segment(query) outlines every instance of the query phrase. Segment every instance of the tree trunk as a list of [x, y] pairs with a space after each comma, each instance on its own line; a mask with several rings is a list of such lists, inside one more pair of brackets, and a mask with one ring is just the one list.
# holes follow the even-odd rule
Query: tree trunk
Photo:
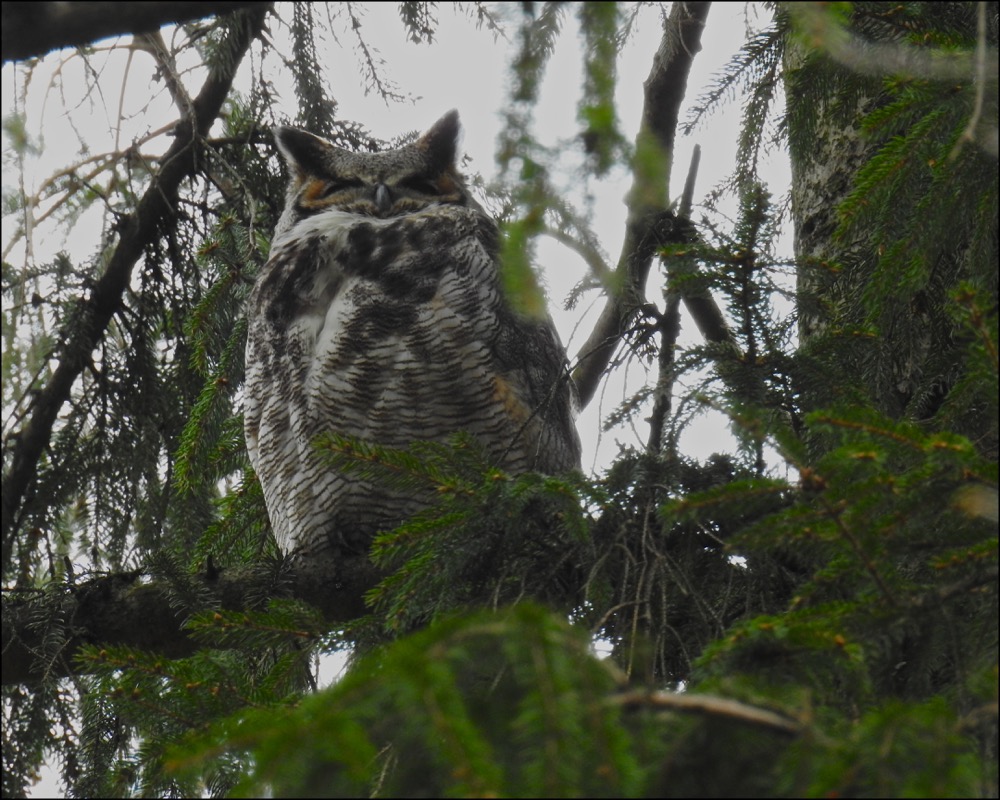
[[[982, 271], [983, 254], [972, 255], [971, 246], [989, 225], [989, 220], [954, 219], [960, 214], [948, 208], [948, 170], [962, 174], [954, 165], [946, 165], [953, 119], [898, 154], [898, 160], [887, 165], [888, 176], [866, 174], [860, 184], [899, 188], [886, 205], [898, 207], [876, 209], [875, 194], [851, 196], [859, 187], [859, 172], [875, 158], [885, 158], [890, 145], [908, 133], [904, 123], [884, 123], [864, 132], [865, 117], [890, 103], [900, 104], [903, 91], [882, 89], [895, 68], [918, 51], [910, 44], [889, 39], [869, 41], [851, 33], [854, 48], [887, 48], [880, 52], [886, 64], [856, 66], [830, 43], [828, 52], [806, 56], [800, 45], [789, 43], [785, 55], [785, 83], [789, 115], [793, 221], [798, 271], [799, 335], [806, 370], [802, 388], [809, 407], [870, 400], [878, 410], [896, 419], [927, 420], [936, 414], [962, 376], [966, 354], [954, 320], [954, 304], [949, 295], [962, 280], [975, 280]], [[909, 114], [921, 122], [947, 101], [940, 76], [932, 74], [927, 82], [932, 100]], [[833, 395], [827, 388], [844, 383], [849, 388]], [[938, 237], [926, 235], [935, 225], [947, 232]], [[893, 168], [906, 175], [905, 181], [892, 177]], [[949, 424], [970, 435], [963, 425], [951, 420]], [[911, 81], [924, 77], [918, 73], [901, 77]], [[927, 156], [935, 146], [944, 156]], [[964, 90], [974, 83], [969, 73]]]

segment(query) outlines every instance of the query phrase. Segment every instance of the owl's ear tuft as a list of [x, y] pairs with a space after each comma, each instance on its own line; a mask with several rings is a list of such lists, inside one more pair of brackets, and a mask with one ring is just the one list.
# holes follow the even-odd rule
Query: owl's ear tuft
[[453, 109], [440, 118], [431, 128], [418, 139], [415, 145], [419, 150], [426, 154], [435, 168], [443, 171], [455, 166], [458, 139], [461, 129], [458, 112]]
[[275, 143], [283, 157], [290, 172], [299, 177], [305, 174], [323, 173], [329, 152], [335, 147], [325, 140], [301, 129], [283, 126], [278, 126], [273, 129]]

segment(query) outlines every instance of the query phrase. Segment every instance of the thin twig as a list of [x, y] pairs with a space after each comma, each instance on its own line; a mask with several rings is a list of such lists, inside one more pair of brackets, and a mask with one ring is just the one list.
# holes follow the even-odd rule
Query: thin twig
[[[680, 330], [680, 319], [679, 308], [681, 297], [676, 289], [672, 289], [668, 286], [664, 291], [666, 308], [659, 325], [661, 338], [659, 347], [657, 384], [654, 391], [654, 405], [650, 420], [650, 433], [647, 445], [648, 453], [661, 454], [665, 440], [664, 434], [667, 419], [671, 413], [674, 382], [674, 353]], [[690, 215], [700, 158], [700, 146], [695, 144], [679, 209], [678, 220], [687, 220]]]

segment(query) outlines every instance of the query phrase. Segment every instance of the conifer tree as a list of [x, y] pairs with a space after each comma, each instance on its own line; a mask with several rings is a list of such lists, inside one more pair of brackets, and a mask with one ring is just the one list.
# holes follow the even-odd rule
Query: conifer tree
[[[476, 4], [464, 12], [518, 43], [499, 157], [507, 184], [488, 196], [504, 224], [510, 291], [536, 304], [531, 266], [535, 240], [549, 234], [586, 257], [606, 306], [575, 362], [585, 401], [621, 360], [645, 359], [659, 374], [610, 417], [650, 426], [645, 449], [626, 450], [599, 476], [509, 476], [493, 468], [467, 437], [398, 451], [330, 435], [314, 443], [331, 467], [378, 480], [434, 487], [441, 502], [374, 541], [371, 572], [330, 586], [296, 576], [275, 550], [260, 489], [247, 463], [239, 407], [246, 328], [242, 305], [265, 254], [284, 190], [269, 134], [278, 110], [268, 71], [280, 62], [290, 71], [299, 123], [350, 149], [385, 146], [340, 114], [316, 45], [322, 34], [356, 38], [362, 75], [387, 100], [397, 94], [365, 40], [358, 6], [241, 3], [148, 5], [146, 21], [94, 19], [92, 4], [37, 4], [31, 36], [16, 37], [21, 9], [4, 5], [4, 59], [21, 59], [20, 103], [28, 100], [36, 58], [55, 46], [82, 45], [66, 63], [85, 65], [89, 90], [101, 90], [98, 52], [78, 37], [137, 31], [130, 54], [150, 58], [176, 108], [170, 148], [154, 163], [142, 152], [149, 139], [80, 157], [36, 192], [5, 196], [5, 222], [18, 226], [3, 261], [4, 795], [25, 796], [42, 761], [56, 762], [73, 796], [313, 795], [718, 796], [995, 796], [997, 792], [997, 4], [959, 3], [765, 4], [767, 19], [698, 99], [688, 131], [736, 90], [745, 98], [737, 170], [723, 190], [739, 198], [738, 217], [694, 216], [694, 187], [674, 206], [667, 197], [679, 111], [710, 3], [672, 4], [645, 86], [643, 123], [634, 144], [621, 135], [615, 100], [617, 55], [640, 11], [624, 4], [524, 4], [513, 17]], [[580, 32], [585, 65], [577, 115], [586, 181], [626, 163], [634, 176], [623, 252], [610, 264], [583, 211], [553, 188], [554, 161], [531, 124], [547, 59], [573, 19]], [[47, 264], [9, 256], [50, 213], [72, 225], [91, 209], [103, 210], [103, 245], [97, 254], [64, 253]], [[683, 427], [706, 405], [727, 414], [739, 439], [736, 450], [696, 462], [678, 444]], [[759, 172], [762, 151], [787, 147], [791, 158], [795, 263], [776, 255], [783, 210]], [[3, 124], [15, 173], [37, 148], [20, 105]], [[406, 36], [431, 44], [439, 8], [405, 1], [398, 12]], [[347, 674], [332, 687], [316, 688], [316, 659], [349, 651]], [[704, 338], [697, 347], [677, 346], [684, 312]], [[255, 72], [251, 94], [231, 91], [238, 69]], [[651, 302], [642, 293], [654, 264], [664, 291]], [[294, 59], [272, 33], [281, 27]]]

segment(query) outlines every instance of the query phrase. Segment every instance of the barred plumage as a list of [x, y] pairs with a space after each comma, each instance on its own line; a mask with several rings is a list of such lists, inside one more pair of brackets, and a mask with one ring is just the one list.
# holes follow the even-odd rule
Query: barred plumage
[[286, 207], [275, 233], [270, 256], [250, 297], [244, 423], [250, 457], [261, 482], [276, 539], [282, 550], [302, 558], [364, 549], [375, 531], [393, 526], [430, 502], [428, 497], [385, 488], [332, 469], [316, 456], [311, 440], [325, 432], [360, 438], [388, 447], [405, 447], [418, 440], [442, 441], [458, 431], [468, 431], [500, 467], [514, 473], [533, 470], [556, 474], [579, 466], [580, 446], [573, 422], [575, 400], [563, 349], [550, 320], [522, 317], [505, 299], [499, 275], [497, 226], [471, 198], [455, 168], [458, 113], [450, 112], [412, 145], [378, 154], [349, 153], [303, 131], [279, 127], [274, 135], [291, 174]]

